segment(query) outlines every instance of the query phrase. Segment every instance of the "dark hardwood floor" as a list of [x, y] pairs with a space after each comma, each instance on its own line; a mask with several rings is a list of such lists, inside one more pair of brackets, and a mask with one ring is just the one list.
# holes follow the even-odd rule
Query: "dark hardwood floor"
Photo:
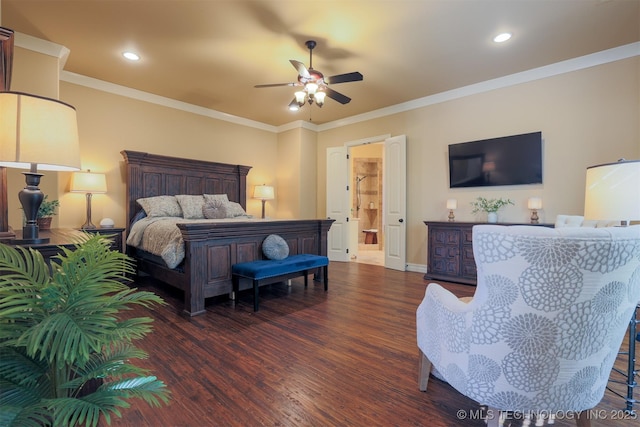
[[[137, 400], [131, 400], [132, 407], [123, 411], [123, 418], [111, 419], [114, 426], [401, 426], [484, 426], [484, 421], [468, 419], [479, 408], [478, 404], [462, 396], [444, 382], [431, 378], [428, 392], [419, 392], [417, 382], [418, 358], [415, 328], [415, 311], [423, 296], [427, 283], [419, 273], [400, 272], [366, 264], [332, 262], [329, 268], [329, 292], [324, 292], [322, 284], [313, 281], [306, 290], [301, 279], [294, 279], [291, 288], [282, 283], [261, 288], [260, 312], [253, 313], [251, 291], [243, 292], [236, 303], [223, 299], [207, 300], [207, 314], [191, 318], [182, 317], [182, 293], [148, 280], [139, 281], [136, 286], [159, 293], [169, 304], [152, 310], [137, 308], [128, 315], [148, 315], [154, 318], [154, 332], [137, 344], [151, 355], [149, 359], [137, 362], [167, 383], [172, 393], [171, 404], [154, 409]], [[638, 426], [638, 419], [613, 420], [624, 408], [624, 401], [608, 391], [598, 408], [601, 417], [592, 421], [592, 426]], [[460, 297], [472, 295], [475, 287], [442, 283]], [[555, 426], [573, 426], [575, 422], [558, 419]], [[522, 425], [514, 420], [511, 425]]]

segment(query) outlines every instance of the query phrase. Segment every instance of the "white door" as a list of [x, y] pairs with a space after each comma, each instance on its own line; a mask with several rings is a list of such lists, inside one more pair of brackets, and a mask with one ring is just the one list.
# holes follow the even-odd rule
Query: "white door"
[[327, 149], [327, 172], [326, 206], [327, 218], [335, 220], [330, 229], [328, 235], [328, 256], [331, 261], [349, 261], [348, 245], [349, 239], [349, 223], [348, 223], [350, 208], [348, 194], [348, 168], [347, 147], [332, 147]]
[[385, 267], [402, 271], [406, 271], [406, 135], [387, 138], [384, 143], [384, 178], [383, 191], [384, 195], [383, 208]]

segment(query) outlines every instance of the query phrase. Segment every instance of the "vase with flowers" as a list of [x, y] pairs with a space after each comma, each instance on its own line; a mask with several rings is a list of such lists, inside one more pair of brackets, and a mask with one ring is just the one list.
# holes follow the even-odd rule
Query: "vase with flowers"
[[475, 201], [471, 202], [473, 208], [472, 213], [483, 212], [487, 212], [487, 221], [490, 223], [497, 223], [497, 211], [504, 206], [509, 205], [514, 205], [513, 201], [509, 199], [498, 198], [496, 199], [489, 199], [482, 197], [477, 197]]

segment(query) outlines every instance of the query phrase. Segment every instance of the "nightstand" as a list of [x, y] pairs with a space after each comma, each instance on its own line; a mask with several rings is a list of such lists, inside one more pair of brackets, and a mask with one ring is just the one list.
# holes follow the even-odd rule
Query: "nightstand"
[[80, 230], [88, 233], [95, 234], [99, 234], [103, 236], [108, 237], [112, 240], [111, 249], [119, 251], [124, 253], [124, 243], [123, 236], [124, 228], [115, 228], [117, 227], [105, 228], [98, 227], [94, 229], [88, 229]]

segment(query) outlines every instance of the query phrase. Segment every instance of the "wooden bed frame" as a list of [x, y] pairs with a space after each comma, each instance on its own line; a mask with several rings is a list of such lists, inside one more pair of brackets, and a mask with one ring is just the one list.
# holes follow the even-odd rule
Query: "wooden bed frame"
[[[305, 253], [327, 256], [327, 233], [334, 220], [315, 219], [310, 220], [273, 220], [237, 222], [193, 223], [178, 224], [185, 244], [185, 260], [178, 269], [170, 269], [163, 264], [136, 255], [135, 248], [127, 246], [127, 253], [136, 259], [138, 270], [184, 291], [185, 311], [191, 317], [205, 312], [205, 298], [233, 293], [231, 268], [233, 264], [262, 259], [262, 241], [270, 234], [278, 234], [287, 241], [291, 255]], [[227, 194], [230, 200], [240, 203], [246, 210], [246, 177], [251, 167], [164, 156], [126, 150], [121, 152], [126, 162], [127, 226], [127, 236], [131, 222], [140, 209], [136, 201], [140, 198], [164, 195], [191, 194]], [[251, 282], [240, 283], [240, 290], [251, 288]], [[316, 272], [316, 280], [322, 280], [322, 268]]]

